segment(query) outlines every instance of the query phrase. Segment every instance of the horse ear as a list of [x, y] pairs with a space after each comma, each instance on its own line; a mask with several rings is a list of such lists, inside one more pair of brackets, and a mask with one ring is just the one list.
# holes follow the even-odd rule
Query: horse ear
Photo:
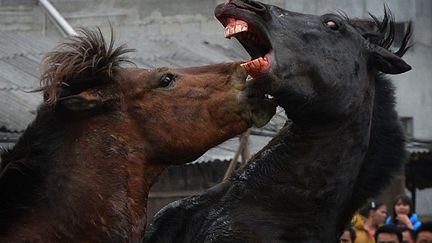
[[104, 101], [99, 95], [94, 92], [90, 91], [84, 91], [80, 93], [73, 95], [63, 97], [59, 99], [58, 104], [67, 109], [72, 111], [79, 112], [88, 111], [93, 110], [99, 108], [103, 105]]
[[402, 58], [394, 54], [388, 50], [382, 47], [378, 46], [374, 46], [371, 48], [371, 57], [370, 61], [371, 61], [373, 66], [379, 71], [389, 74], [398, 74], [406, 72], [410, 70], [411, 70], [411, 66], [405, 62]]

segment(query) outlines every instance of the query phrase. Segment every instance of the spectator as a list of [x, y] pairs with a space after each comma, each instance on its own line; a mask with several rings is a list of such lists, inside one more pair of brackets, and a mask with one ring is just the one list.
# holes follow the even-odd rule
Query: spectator
[[399, 226], [397, 227], [405, 228], [405, 227], [410, 229], [417, 230], [421, 226], [421, 222], [418, 218], [416, 214], [413, 210], [413, 205], [412, 201], [408, 196], [404, 195], [400, 195], [395, 198], [394, 203], [392, 209], [393, 211], [391, 216], [386, 219], [386, 224], [393, 224]]
[[402, 230], [401, 228], [403, 237], [402, 243], [415, 243], [415, 231], [414, 231], [411, 229], [407, 228], [403, 228]]
[[351, 226], [349, 226], [345, 228], [343, 233], [340, 238], [340, 243], [354, 243], [356, 238], [356, 234], [354, 230]]
[[356, 234], [356, 238], [355, 243], [375, 243], [374, 236], [376, 231], [384, 222], [387, 215], [387, 208], [385, 204], [381, 202], [372, 201], [367, 204], [367, 206], [360, 210], [360, 214], [356, 214], [353, 219], [353, 223]]
[[388, 224], [390, 225], [385, 225], [381, 227], [376, 231], [375, 238], [376, 243], [401, 243], [402, 241], [402, 233], [399, 227], [395, 226], [396, 225]]
[[419, 228], [416, 233], [416, 243], [432, 243], [432, 222], [425, 222], [427, 223], [423, 223], [423, 225], [419, 227]]

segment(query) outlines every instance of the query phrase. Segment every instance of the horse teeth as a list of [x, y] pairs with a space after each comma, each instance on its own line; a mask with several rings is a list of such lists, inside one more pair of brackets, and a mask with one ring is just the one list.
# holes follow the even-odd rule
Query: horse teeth
[[270, 67], [270, 63], [267, 57], [259, 57], [255, 59], [241, 64], [241, 65], [247, 73], [253, 77], [256, 77], [262, 74]]
[[229, 18], [228, 20], [227, 18], [227, 25], [225, 29], [225, 37], [228, 38], [229, 38], [238, 33], [245, 32], [248, 30], [248, 26], [246, 22], [241, 20], [238, 20], [233, 18]]
[[256, 59], [252, 61], [252, 66], [253, 64], [254, 68], [259, 69], [260, 67], [260, 65], [259, 60]]
[[247, 31], [247, 27], [239, 25], [234, 25], [236, 26], [230, 26], [226, 27], [225, 32], [225, 37], [228, 38], [229, 38], [236, 34]]

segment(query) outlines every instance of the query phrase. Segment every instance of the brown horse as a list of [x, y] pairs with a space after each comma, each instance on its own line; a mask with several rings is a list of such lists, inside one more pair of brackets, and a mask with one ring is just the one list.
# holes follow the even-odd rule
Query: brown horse
[[126, 68], [122, 65], [129, 60], [122, 55], [129, 51], [123, 47], [113, 48], [113, 40], [107, 45], [100, 31], [83, 30], [82, 35], [59, 47], [45, 58], [42, 80], [45, 102], [40, 106], [36, 117], [13, 148], [3, 153], [0, 173], [0, 242], [138, 242], [143, 236], [146, 223], [146, 205], [149, 188], [156, 177], [170, 164], [180, 164], [193, 160], [213, 146], [244, 131], [253, 124], [262, 125], [270, 119], [275, 110], [275, 105], [264, 97], [247, 97], [246, 74], [239, 62], [181, 69], [159, 68], [152, 70], [136, 68]]

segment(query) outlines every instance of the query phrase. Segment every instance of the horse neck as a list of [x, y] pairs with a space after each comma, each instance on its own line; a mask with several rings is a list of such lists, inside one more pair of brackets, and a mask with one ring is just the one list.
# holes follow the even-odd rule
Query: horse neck
[[271, 206], [266, 207], [262, 214], [254, 217], [267, 222], [276, 222], [292, 235], [298, 237], [295, 242], [301, 242], [300, 238], [306, 240], [303, 242], [331, 242], [335, 240], [338, 211], [350, 197], [354, 182], [366, 153], [369, 141], [372, 105], [370, 101], [366, 101], [358, 111], [345, 119], [335, 120], [326, 124], [296, 124], [295, 121], [289, 124], [259, 153], [248, 164], [242, 171], [238, 172], [233, 179], [246, 182], [240, 184], [245, 187], [242, 191], [254, 196], [255, 200], [249, 201], [255, 204], [263, 204], [268, 205], [271, 200]]
[[[146, 212], [147, 196], [151, 185], [156, 176], [160, 174], [165, 166], [147, 161], [145, 144], [137, 134], [122, 136], [126, 129], [135, 130], [125, 124], [116, 124], [115, 118], [105, 116], [94, 116], [85, 121], [69, 121], [65, 124], [59, 122], [55, 125], [60, 138], [52, 141], [38, 137], [35, 141], [46, 142], [46, 147], [50, 147], [46, 153], [50, 156], [45, 156], [43, 161], [35, 156], [25, 159], [31, 163], [34, 157], [37, 162], [46, 164], [39, 175], [40, 179], [39, 184], [30, 193], [44, 196], [32, 198], [32, 202], [26, 202], [32, 210], [21, 215], [17, 228], [24, 223], [28, 229], [34, 229], [33, 235], [37, 235], [37, 231], [46, 234], [50, 232], [63, 236], [72, 235], [79, 236], [83, 239], [116, 239], [120, 241], [127, 239], [139, 240], [142, 236], [146, 223]], [[52, 222], [48, 228], [40, 226], [41, 222]], [[36, 126], [31, 130], [39, 130]]]

